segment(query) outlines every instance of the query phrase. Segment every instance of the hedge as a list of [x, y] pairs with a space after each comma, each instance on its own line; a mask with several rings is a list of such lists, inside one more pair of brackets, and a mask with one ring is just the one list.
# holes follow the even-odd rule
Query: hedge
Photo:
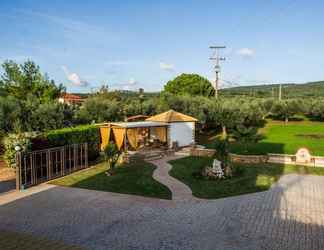
[[35, 150], [61, 146], [74, 144], [78, 144], [88, 142], [88, 154], [89, 160], [95, 160], [99, 155], [100, 134], [99, 130], [96, 126], [92, 125], [84, 125], [80, 126], [55, 130], [48, 131], [41, 137], [36, 138], [32, 140], [32, 149]]

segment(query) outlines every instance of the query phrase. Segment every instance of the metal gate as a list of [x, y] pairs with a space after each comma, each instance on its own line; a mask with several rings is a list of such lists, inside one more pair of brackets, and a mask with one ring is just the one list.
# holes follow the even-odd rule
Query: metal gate
[[83, 144], [76, 144], [42, 150], [40, 150], [29, 152], [18, 152], [16, 155], [16, 189], [23, 189], [63, 176], [67, 175], [75, 171], [89, 167], [88, 166], [88, 147], [87, 142]]

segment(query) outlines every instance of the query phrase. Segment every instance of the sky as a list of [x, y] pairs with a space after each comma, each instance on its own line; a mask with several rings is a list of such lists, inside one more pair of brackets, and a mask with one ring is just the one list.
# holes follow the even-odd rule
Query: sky
[[69, 92], [85, 92], [94, 91], [105, 83], [112, 88], [136, 90], [143, 87], [145, 91], [160, 91], [166, 82], [182, 73], [197, 73], [211, 80], [214, 79], [213, 66], [209, 58], [212, 54], [209, 45], [225, 45], [226, 49], [220, 53], [227, 59], [222, 64], [221, 78], [223, 87], [266, 83], [295, 82], [299, 83], [311, 81], [324, 80], [324, 1], [261, 0], [249, 1], [226, 0], [200, 1], [165, 0], [161, 1], [123, 0], [118, 1], [100, 0], [83, 1], [69, 0], [48, 1], [28, 0], [29, 1], [0, 0], [0, 63], [9, 59], [21, 63], [29, 59], [34, 61], [57, 83], [63, 83]]

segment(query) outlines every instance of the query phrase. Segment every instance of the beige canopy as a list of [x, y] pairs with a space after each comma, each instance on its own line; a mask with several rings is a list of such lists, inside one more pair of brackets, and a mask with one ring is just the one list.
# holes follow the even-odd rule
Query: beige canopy
[[130, 145], [133, 149], [137, 150], [139, 146], [140, 142], [140, 137], [144, 135], [140, 134], [145, 131], [149, 131], [147, 136], [150, 137], [152, 133], [159, 141], [163, 143], [167, 143], [168, 124], [159, 122], [149, 121], [142, 121], [140, 122], [121, 122], [115, 123], [97, 124], [100, 126], [101, 142], [101, 149], [102, 151], [112, 138], [111, 137], [111, 133], [113, 133], [113, 138], [118, 148], [122, 150], [123, 146], [126, 150], [126, 144]]
[[146, 121], [151, 121], [168, 123], [173, 122], [196, 122], [198, 121], [196, 118], [177, 112], [173, 110], [169, 110], [169, 111], [153, 116], [146, 119]]

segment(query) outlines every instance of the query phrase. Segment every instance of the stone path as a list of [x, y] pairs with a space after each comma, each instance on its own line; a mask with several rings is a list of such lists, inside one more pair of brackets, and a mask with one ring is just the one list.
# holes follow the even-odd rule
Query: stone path
[[158, 160], [150, 161], [153, 164], [157, 167], [153, 174], [153, 178], [166, 186], [171, 190], [172, 194], [172, 200], [177, 201], [182, 201], [195, 200], [198, 198], [193, 197], [191, 189], [186, 185], [173, 177], [169, 175], [169, 171], [172, 169], [172, 165], [171, 165], [167, 162], [173, 160], [183, 158], [183, 156], [167, 156], [169, 157], [165, 157]]

